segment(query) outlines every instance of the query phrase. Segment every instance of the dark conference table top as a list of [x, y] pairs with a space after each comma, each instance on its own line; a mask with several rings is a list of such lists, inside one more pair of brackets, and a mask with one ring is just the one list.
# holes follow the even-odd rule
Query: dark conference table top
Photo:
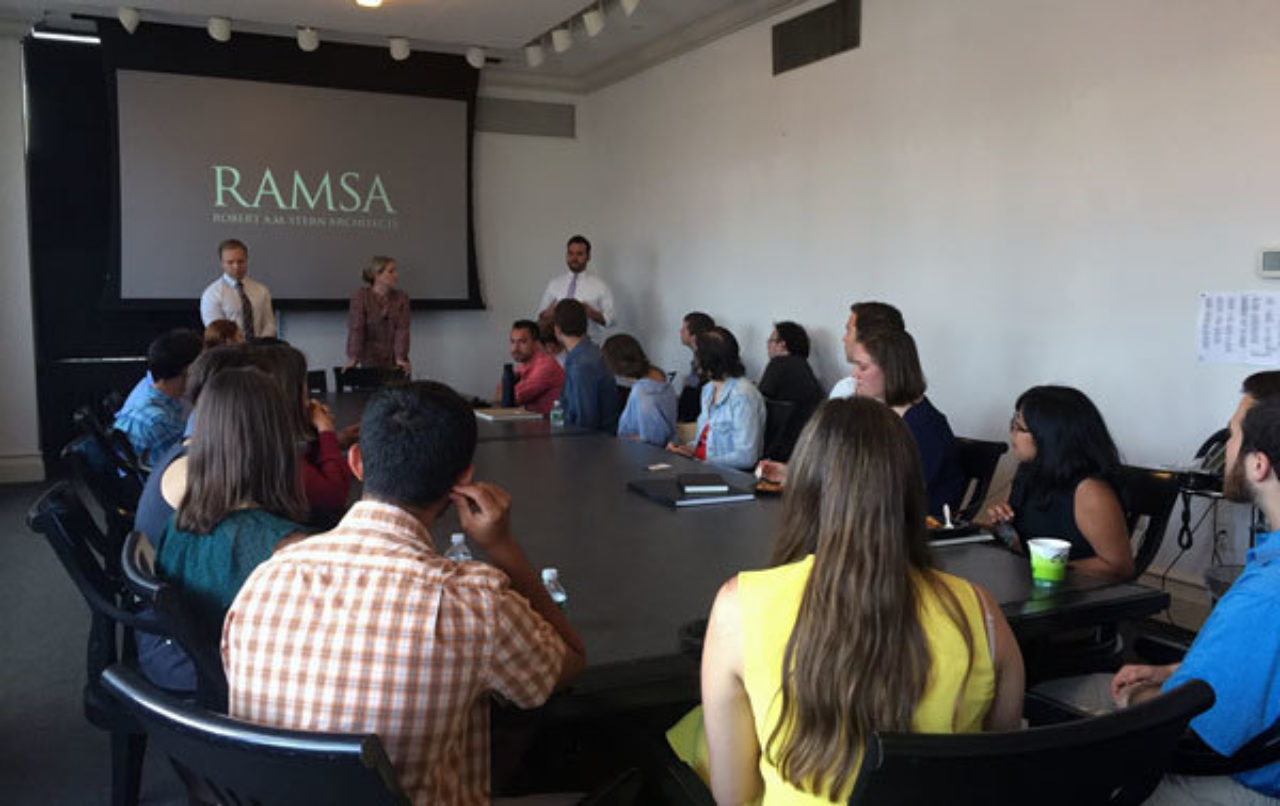
[[[739, 571], [766, 567], [782, 502], [772, 499], [680, 509], [667, 508], [626, 489], [627, 481], [694, 471], [706, 472], [709, 467], [651, 446], [601, 435], [589, 435], [574, 439], [491, 440], [478, 445], [475, 461], [477, 479], [498, 483], [513, 494], [512, 528], [534, 567], [556, 566], [569, 595], [567, 613], [587, 645], [589, 666], [582, 683], [590, 687], [592, 677], [628, 665], [638, 668], [679, 654], [678, 626], [707, 616], [719, 585]], [[1032, 585], [1028, 561], [992, 544], [968, 544], [934, 549], [939, 568], [987, 586], [1020, 637], [1153, 614], [1168, 606], [1168, 594], [1134, 584], [1114, 584], [1072, 571], [1062, 586], [1048, 590]], [[450, 511], [432, 530], [441, 550], [457, 527], [456, 515]], [[747, 486], [754, 481], [748, 474], [719, 470], [731, 482]], [[650, 472], [648, 465], [668, 463], [670, 470]]]
[[[479, 442], [521, 440], [535, 438], [581, 436], [595, 434], [594, 430], [565, 425], [553, 428], [547, 419], [495, 422], [477, 418]], [[339, 427], [344, 427], [358, 422], [365, 405], [374, 393], [370, 391], [355, 390], [342, 392], [330, 392], [320, 397], [330, 408]]]

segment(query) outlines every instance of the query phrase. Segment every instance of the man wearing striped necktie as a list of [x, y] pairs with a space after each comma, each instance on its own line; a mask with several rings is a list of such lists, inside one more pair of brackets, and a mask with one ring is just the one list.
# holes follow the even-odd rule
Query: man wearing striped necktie
[[247, 276], [248, 249], [244, 243], [235, 239], [228, 239], [219, 245], [218, 254], [223, 274], [206, 288], [201, 297], [200, 309], [203, 322], [207, 326], [213, 321], [226, 319], [238, 323], [246, 339], [277, 336], [277, 328], [269, 289], [262, 283]]
[[607, 284], [595, 273], [587, 270], [591, 257], [591, 245], [587, 238], [581, 235], [575, 235], [568, 240], [566, 260], [568, 271], [552, 279], [548, 284], [541, 300], [538, 318], [540, 327], [546, 329], [550, 327], [556, 303], [563, 299], [575, 299], [582, 303], [586, 311], [589, 325], [589, 335], [597, 344], [603, 341], [604, 330], [615, 323], [612, 293]]

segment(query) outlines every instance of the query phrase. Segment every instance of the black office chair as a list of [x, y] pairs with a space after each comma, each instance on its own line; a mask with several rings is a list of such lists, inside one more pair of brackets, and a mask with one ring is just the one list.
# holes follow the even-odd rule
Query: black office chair
[[404, 373], [398, 369], [360, 368], [356, 367], [344, 370], [341, 366], [334, 366], [333, 371], [336, 391], [341, 392], [351, 390], [363, 390], [370, 391], [379, 389], [390, 384], [407, 381]]
[[850, 806], [877, 804], [975, 806], [1034, 803], [1040, 806], [1136, 805], [1142, 803], [1155, 788], [1191, 718], [1213, 706], [1213, 690], [1201, 681], [1192, 681], [1145, 703], [1113, 714], [1062, 724], [1003, 733], [962, 735], [874, 734], [869, 741]]
[[146, 681], [138, 672], [117, 664], [102, 675], [104, 689], [143, 726], [153, 746], [168, 756], [189, 790], [192, 804], [229, 804], [334, 806], [363, 805], [407, 806], [408, 802], [378, 736], [304, 732], [263, 727], [216, 714], [176, 698]]
[[697, 421], [701, 411], [701, 388], [696, 386], [685, 386], [679, 393], [677, 409], [677, 421], [681, 423]]
[[[1215, 699], [1211, 687], [1197, 679], [1145, 703], [1113, 714], [1027, 730], [980, 734], [908, 734], [874, 733], [868, 740], [861, 768], [848, 806], [937, 806], [1020, 806], [1031, 803], [1041, 806], [1135, 806], [1147, 799], [1157, 785], [1191, 719], [1211, 707]], [[659, 783], [670, 802], [699, 806], [712, 802], [703, 782], [685, 766], [676, 762], [665, 765]]]
[[1008, 450], [1007, 443], [960, 437], [955, 437], [956, 457], [965, 481], [965, 491], [956, 514], [957, 519], [962, 522], [972, 522], [980, 513], [1000, 459]]
[[90, 723], [111, 733], [112, 776], [111, 801], [114, 806], [133, 806], [138, 800], [146, 738], [139, 724], [102, 688], [101, 675], [104, 669], [122, 659], [130, 663], [136, 659], [135, 630], [157, 633], [163, 629], [157, 618], [133, 611], [131, 600], [118, 580], [110, 574], [104, 555], [95, 547], [107, 544], [107, 539], [98, 528], [72, 484], [63, 480], [47, 490], [28, 510], [27, 526], [44, 536], [90, 608], [91, 622], [86, 657], [87, 677], [83, 693], [85, 714]]
[[140, 493], [150, 469], [135, 453], [132, 445], [124, 434], [113, 428], [108, 428], [90, 406], [80, 406], [73, 414], [73, 423], [77, 429], [93, 443], [101, 453], [101, 459], [115, 467], [122, 477], [129, 477], [136, 483]]
[[797, 405], [792, 401], [784, 401], [765, 397], [766, 416], [764, 438], [764, 457], [778, 461], [788, 461], [798, 431], [793, 435], [790, 426], [793, 418], [797, 413]]
[[124, 544], [121, 562], [128, 586], [140, 600], [151, 608], [164, 631], [160, 635], [174, 641], [193, 663], [197, 678], [196, 700], [203, 706], [217, 712], [226, 712], [228, 689], [220, 652], [220, 636], [208, 632], [179, 588], [160, 579], [154, 572], [154, 549], [148, 537], [140, 531], [131, 531]]
[[307, 372], [307, 379], [308, 393], [312, 395], [322, 395], [327, 394], [328, 390], [327, 374], [322, 370], [312, 370]]
[[1121, 500], [1125, 510], [1126, 523], [1134, 551], [1135, 578], [1140, 577], [1148, 568], [1158, 552], [1167, 530], [1169, 520], [1178, 497], [1180, 486], [1178, 475], [1168, 471], [1132, 466], [1123, 466], [1117, 480]]

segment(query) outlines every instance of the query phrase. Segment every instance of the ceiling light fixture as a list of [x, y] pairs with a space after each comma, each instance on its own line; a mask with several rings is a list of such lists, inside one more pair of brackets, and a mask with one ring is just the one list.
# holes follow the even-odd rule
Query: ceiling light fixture
[[403, 61], [409, 58], [411, 54], [411, 47], [408, 39], [404, 37], [390, 37], [388, 41], [389, 45], [390, 54], [393, 59], [397, 61]]
[[301, 26], [297, 28], [297, 43], [300, 49], [306, 52], [312, 52], [319, 48], [320, 42], [319, 36], [316, 30], [309, 26]]
[[536, 68], [542, 65], [545, 59], [545, 53], [543, 45], [536, 43], [525, 46], [525, 56], [527, 65], [531, 68]]
[[137, 8], [127, 7], [119, 7], [117, 15], [120, 23], [126, 32], [132, 35], [137, 29], [140, 23], [140, 16]]
[[382, 0], [357, 0], [357, 4], [362, 7], [371, 8], [379, 8], [382, 4]]
[[228, 42], [232, 36], [231, 21], [228, 17], [209, 17], [207, 25], [207, 31], [210, 37], [216, 41], [223, 43]]
[[560, 27], [551, 31], [551, 35], [552, 47], [556, 53], [562, 53], [571, 48], [573, 44], [573, 40], [571, 32], [568, 27]]
[[620, 0], [620, 6], [626, 16], [629, 17], [633, 15], [639, 4], [640, 0]]
[[582, 20], [585, 31], [589, 37], [595, 37], [605, 28], [605, 17], [601, 7], [596, 7], [585, 12], [582, 16]]
[[485, 50], [479, 47], [474, 46], [468, 48], [465, 53], [465, 57], [468, 64], [475, 69], [479, 70], [485, 66], [487, 56]]

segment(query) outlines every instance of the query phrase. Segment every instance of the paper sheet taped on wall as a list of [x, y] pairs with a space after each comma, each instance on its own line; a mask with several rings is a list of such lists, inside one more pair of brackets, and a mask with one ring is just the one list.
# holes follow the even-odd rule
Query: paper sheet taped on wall
[[1280, 364], [1280, 293], [1201, 293], [1198, 328], [1198, 360], [1203, 363], [1237, 363], [1272, 366]]

